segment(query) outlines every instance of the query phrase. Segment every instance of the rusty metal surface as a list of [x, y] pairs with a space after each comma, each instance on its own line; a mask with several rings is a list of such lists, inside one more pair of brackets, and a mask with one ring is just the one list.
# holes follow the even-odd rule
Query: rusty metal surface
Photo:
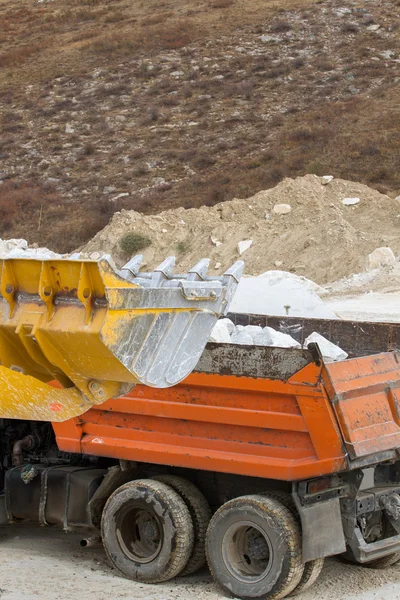
[[285, 380], [264, 377], [193, 373], [180, 384], [167, 390], [138, 385], [127, 396], [111, 400], [75, 419], [53, 425], [59, 448], [64, 451], [112, 457], [133, 461], [159, 464], [291, 481], [344, 470], [347, 464], [342, 440], [332, 407], [325, 393], [320, 377], [322, 367], [310, 362]]
[[400, 447], [400, 374], [399, 353], [393, 352], [353, 359], [325, 365], [323, 371], [323, 377], [325, 388], [333, 405], [342, 433], [345, 445], [351, 459], [355, 460], [391, 450], [395, 454], [390, 458], [396, 458], [396, 449]]
[[200, 372], [209, 374], [230, 375], [261, 378], [286, 381], [293, 375], [312, 361], [310, 351], [300, 349], [226, 344], [208, 343], [203, 353], [195, 368], [195, 372]]
[[301, 342], [313, 331], [319, 332], [357, 358], [326, 365], [321, 361], [314, 361], [309, 350], [247, 346], [228, 344], [208, 344], [193, 373], [178, 386], [161, 390], [139, 385], [129, 394], [93, 408], [82, 416], [54, 426], [60, 450], [113, 457], [126, 460], [292, 481], [338, 472], [394, 458], [400, 445], [400, 373], [396, 353], [388, 353], [400, 339], [400, 325], [332, 321], [315, 319], [273, 318], [254, 315], [229, 315], [236, 323], [266, 325], [290, 334]]
[[233, 313], [226, 315], [237, 325], [252, 325], [269, 326], [277, 330], [290, 335], [302, 344], [309, 335], [315, 331], [319, 333], [332, 342], [338, 345], [349, 354], [350, 358], [370, 355], [394, 350], [400, 348], [400, 323], [375, 323], [356, 321], [321, 319], [289, 317], [278, 317]]

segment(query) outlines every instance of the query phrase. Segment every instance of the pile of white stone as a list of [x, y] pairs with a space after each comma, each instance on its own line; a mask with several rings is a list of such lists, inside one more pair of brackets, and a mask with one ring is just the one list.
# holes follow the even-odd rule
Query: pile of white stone
[[[247, 326], [235, 325], [229, 318], [219, 319], [214, 327], [209, 340], [210, 342], [265, 346], [285, 348], [302, 348], [301, 344], [290, 335], [277, 331], [270, 327], [265, 327], [249, 325]], [[346, 352], [316, 332], [314, 332], [304, 341], [304, 349], [312, 342], [317, 343], [319, 347], [323, 357], [326, 362], [345, 360], [349, 356]]]
[[53, 252], [47, 248], [31, 247], [28, 246], [28, 242], [24, 239], [16, 239], [2, 240], [0, 237], [0, 258], [31, 258], [48, 259], [61, 258], [62, 255]]

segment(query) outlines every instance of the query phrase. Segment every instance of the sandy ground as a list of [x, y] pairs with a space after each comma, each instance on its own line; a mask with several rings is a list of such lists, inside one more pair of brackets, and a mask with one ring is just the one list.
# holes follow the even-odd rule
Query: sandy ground
[[[116, 212], [107, 226], [97, 234], [82, 250], [90, 257], [98, 258], [104, 253], [110, 253], [121, 266], [132, 253], [139, 252], [137, 235], [145, 236], [146, 240], [140, 240], [140, 252], [144, 257], [145, 270], [154, 269], [167, 255], [174, 254], [177, 258], [177, 272], [184, 272], [198, 261], [200, 257], [209, 257], [211, 272], [220, 273], [239, 258], [244, 259], [246, 275], [257, 275], [271, 269], [277, 268], [304, 276], [322, 285], [363, 270], [368, 255], [379, 246], [390, 246], [396, 255], [400, 250], [400, 240], [398, 234], [399, 202], [362, 184], [336, 179], [326, 185], [321, 177], [307, 175], [293, 179], [287, 178], [271, 189], [261, 191], [248, 199], [238, 199], [196, 209], [177, 208], [154, 215], [145, 215], [135, 211]], [[355, 206], [347, 206], [342, 203], [345, 198], [360, 199]], [[121, 241], [126, 234], [130, 234], [130, 244], [121, 246]], [[242, 240], [252, 244], [245, 250], [237, 246]]]
[[[76, 532], [67, 534], [58, 529], [52, 528], [43, 529], [37, 526], [19, 524], [12, 526], [0, 526], [0, 600], [69, 600], [74, 597], [83, 600], [104, 600], [125, 598], [131, 600], [183, 600], [195, 598], [201, 600], [222, 600], [223, 596], [215, 586], [206, 570], [195, 576], [175, 580], [159, 585], [144, 585], [131, 582], [121, 577], [109, 567], [101, 546], [82, 549], [78, 543], [85, 534]], [[304, 600], [400, 600], [400, 565], [381, 571], [375, 571], [343, 564], [329, 558], [318, 581], [312, 589], [300, 596]]]

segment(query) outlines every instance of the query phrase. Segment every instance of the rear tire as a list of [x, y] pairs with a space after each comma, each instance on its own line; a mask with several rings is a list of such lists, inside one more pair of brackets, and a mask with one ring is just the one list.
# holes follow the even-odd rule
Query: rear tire
[[305, 564], [303, 573], [300, 582], [296, 587], [292, 593], [293, 596], [300, 594], [312, 587], [318, 578], [321, 572], [325, 562], [324, 558], [320, 558], [309, 561]]
[[112, 564], [129, 579], [149, 583], [157, 583], [166, 581], [178, 575], [185, 567], [192, 552], [193, 544], [193, 526], [189, 511], [179, 494], [162, 482], [150, 480], [135, 480], [122, 485], [109, 498], [102, 513], [101, 532], [105, 550]]
[[211, 518], [211, 510], [205, 497], [196, 486], [189, 481], [181, 477], [167, 474], [154, 477], [154, 479], [163, 483], [169, 486], [177, 492], [184, 501], [188, 509], [191, 516], [194, 528], [194, 543], [192, 553], [186, 566], [179, 575], [184, 576], [189, 575], [197, 571], [204, 566], [206, 562], [205, 551], [205, 544], [207, 528]]
[[366, 563], [361, 563], [357, 561], [354, 557], [352, 552], [349, 549], [347, 552], [337, 556], [343, 562], [365, 568], [374, 569], [385, 569], [390, 567], [400, 561], [400, 553], [393, 553], [381, 558], [370, 561]]
[[[321, 572], [324, 565], [324, 558], [310, 560], [305, 564], [303, 573], [300, 582], [293, 591], [291, 595], [297, 595], [309, 589], [317, 580]], [[280, 491], [270, 491], [262, 495], [264, 495], [275, 499], [282, 503], [292, 514], [301, 527], [300, 517], [293, 499], [289, 493]]]
[[288, 509], [275, 499], [256, 495], [234, 498], [222, 506], [214, 515], [208, 528], [206, 544], [207, 561], [213, 577], [227, 595], [245, 600], [278, 600], [290, 594], [300, 582], [304, 567], [301, 558], [301, 536], [299, 524]]
[[390, 567], [400, 560], [400, 553], [393, 553], [393, 554], [363, 564], [364, 567], [372, 569], [385, 569]]

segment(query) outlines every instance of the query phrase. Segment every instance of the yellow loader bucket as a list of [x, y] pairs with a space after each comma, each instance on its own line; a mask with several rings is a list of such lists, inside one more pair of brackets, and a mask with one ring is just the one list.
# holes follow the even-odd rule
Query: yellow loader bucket
[[[236, 263], [221, 277], [207, 277], [208, 260], [202, 260], [185, 275], [173, 275], [174, 257], [169, 257], [152, 273], [139, 273], [142, 256], [133, 257], [119, 272], [108, 255], [97, 261], [65, 259], [45, 260], [18, 258], [0, 259], [0, 418], [12, 418], [51, 421], [62, 421], [81, 414], [93, 405], [128, 392], [137, 383], [163, 388], [177, 384], [193, 370], [207, 342], [212, 328], [219, 316], [226, 313], [243, 270], [243, 262]], [[55, 380], [60, 386], [47, 385]]]

